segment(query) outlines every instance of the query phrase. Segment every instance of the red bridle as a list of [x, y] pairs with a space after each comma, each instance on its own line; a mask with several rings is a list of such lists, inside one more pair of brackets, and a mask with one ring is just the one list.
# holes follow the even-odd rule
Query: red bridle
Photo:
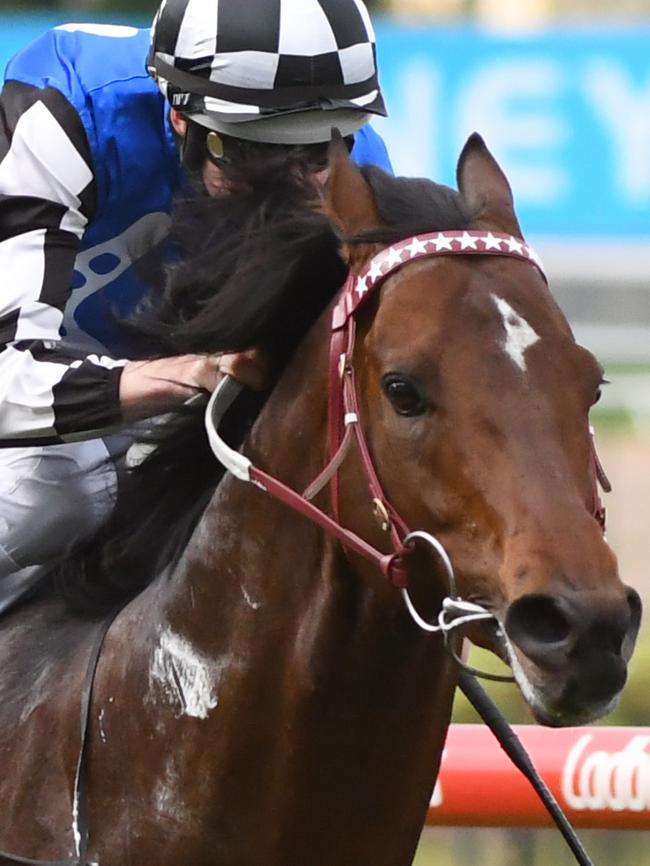
[[[424, 631], [443, 633], [446, 648], [461, 669], [460, 678], [461, 686], [484, 720], [488, 723], [506, 752], [532, 783], [580, 864], [591, 866], [590, 860], [558, 805], [535, 771], [529, 758], [493, 705], [470, 674], [501, 680], [512, 680], [508, 677], [483, 673], [467, 666], [458, 655], [451, 638], [453, 630], [467, 622], [497, 618], [486, 609], [458, 597], [451, 562], [439, 541], [423, 532], [409, 533], [404, 522], [386, 498], [379, 482], [360, 422], [352, 362], [355, 336], [355, 314], [363, 302], [389, 275], [415, 259], [439, 255], [492, 255], [509, 256], [533, 263], [543, 273], [541, 264], [531, 249], [518, 239], [504, 234], [467, 231], [434, 233], [410, 238], [385, 250], [373, 259], [361, 275], [348, 277], [333, 311], [329, 375], [329, 464], [302, 495], [255, 467], [247, 458], [231, 449], [219, 437], [217, 431], [220, 419], [242, 388], [227, 376], [209, 401], [206, 417], [207, 433], [216, 456], [236, 477], [251, 482], [321, 527], [342, 544], [346, 552], [352, 550], [377, 565], [401, 592], [413, 619]], [[394, 552], [386, 554], [374, 548], [359, 536], [341, 526], [338, 519], [338, 472], [353, 436], [357, 442], [376, 515], [391, 538]], [[436, 624], [427, 623], [417, 614], [409, 596], [404, 561], [417, 537], [424, 537], [436, 551], [446, 568], [450, 585]], [[591, 464], [593, 483], [593, 514], [604, 530], [604, 513], [598, 491], [598, 481], [607, 489], [608, 483], [592, 443]], [[333, 518], [317, 507], [310, 501], [329, 481], [331, 485]]]
[[[444, 231], [410, 237], [385, 249], [373, 258], [360, 275], [349, 274], [333, 312], [329, 376], [329, 452], [330, 462], [334, 461], [340, 449], [347, 449], [345, 430], [352, 428], [357, 442], [375, 513], [383, 529], [390, 532], [394, 550], [404, 555], [403, 540], [409, 532], [406, 525], [385, 495], [376, 473], [359, 419], [358, 404], [352, 361], [356, 329], [355, 316], [361, 306], [387, 278], [412, 261], [439, 256], [468, 255], [490, 255], [507, 256], [531, 262], [543, 273], [541, 263], [534, 251], [523, 242], [508, 234], [472, 231]], [[332, 510], [338, 521], [339, 514], [339, 492], [338, 477], [335, 473], [331, 481]], [[401, 562], [393, 563], [394, 571], [391, 577], [398, 586], [405, 586], [406, 575], [397, 571]]]
[[[521, 240], [505, 233], [469, 231], [438, 232], [410, 237], [385, 249], [373, 258], [360, 275], [350, 274], [340, 293], [332, 314], [329, 374], [328, 464], [306, 491], [301, 494], [254, 466], [247, 458], [229, 448], [217, 434], [218, 424], [241, 388], [232, 380], [226, 379], [215, 392], [208, 406], [206, 422], [209, 439], [216, 456], [236, 477], [251, 482], [321, 527], [344, 546], [376, 564], [395, 586], [402, 588], [408, 586], [404, 560], [411, 549], [403, 544], [409, 529], [386, 497], [379, 481], [360, 421], [352, 361], [355, 338], [355, 316], [360, 307], [387, 278], [412, 261], [438, 256], [471, 255], [511, 257], [533, 264], [544, 275], [541, 263], [534, 251]], [[375, 514], [384, 530], [389, 533], [393, 549], [389, 554], [379, 551], [355, 533], [341, 526], [339, 520], [339, 490], [338, 471], [354, 437], [357, 443]], [[605, 476], [592, 448], [592, 470], [594, 481], [593, 514], [604, 530], [604, 511], [598, 492], [598, 480]], [[331, 486], [332, 517], [313, 504], [311, 500], [329, 482]]]

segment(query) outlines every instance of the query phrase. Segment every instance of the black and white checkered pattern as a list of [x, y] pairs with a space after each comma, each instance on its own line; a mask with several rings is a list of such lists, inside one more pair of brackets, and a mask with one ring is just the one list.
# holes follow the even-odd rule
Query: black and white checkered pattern
[[362, 0], [166, 0], [154, 21], [149, 67], [172, 105], [187, 114], [210, 114], [230, 123], [286, 114], [298, 111], [352, 109], [364, 114], [386, 114], [377, 78], [375, 39], [370, 16]]

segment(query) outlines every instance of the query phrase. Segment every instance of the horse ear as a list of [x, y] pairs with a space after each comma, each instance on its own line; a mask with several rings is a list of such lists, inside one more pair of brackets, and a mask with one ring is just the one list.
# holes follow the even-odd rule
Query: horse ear
[[377, 208], [372, 190], [360, 171], [350, 158], [347, 147], [338, 131], [334, 130], [329, 152], [330, 173], [324, 203], [324, 210], [331, 220], [346, 234], [352, 235], [367, 229], [383, 225], [383, 221]]
[[457, 178], [458, 188], [474, 217], [471, 222], [477, 229], [489, 228], [496, 229], [521, 237], [522, 233], [515, 213], [512, 191], [506, 176], [478, 133], [473, 133], [467, 141], [460, 155], [457, 168]]

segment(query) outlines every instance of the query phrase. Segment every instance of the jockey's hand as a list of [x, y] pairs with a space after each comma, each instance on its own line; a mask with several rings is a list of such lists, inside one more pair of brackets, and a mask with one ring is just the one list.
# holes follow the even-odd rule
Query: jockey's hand
[[268, 362], [259, 350], [250, 351], [216, 355], [203, 355], [193, 354], [153, 360], [129, 362], [124, 368], [120, 380], [120, 401], [123, 417], [127, 420], [139, 420], [172, 410], [203, 391], [212, 393], [225, 375], [229, 375], [253, 390], [262, 390], [268, 382]]

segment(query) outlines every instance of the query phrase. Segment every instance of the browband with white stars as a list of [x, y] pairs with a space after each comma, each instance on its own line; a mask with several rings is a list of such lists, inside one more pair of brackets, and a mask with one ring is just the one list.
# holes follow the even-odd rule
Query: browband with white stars
[[388, 247], [374, 257], [360, 275], [350, 275], [343, 289], [341, 297], [335, 309], [333, 327], [340, 327], [355, 311], [369, 293], [392, 273], [408, 263], [420, 258], [441, 255], [494, 255], [516, 258], [534, 264], [544, 277], [544, 269], [536, 252], [522, 240], [505, 233], [466, 230], [462, 231], [444, 231], [413, 236]]

